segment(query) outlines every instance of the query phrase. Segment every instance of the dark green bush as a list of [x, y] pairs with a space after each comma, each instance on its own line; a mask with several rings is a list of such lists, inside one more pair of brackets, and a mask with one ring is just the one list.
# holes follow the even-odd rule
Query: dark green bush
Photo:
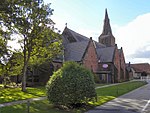
[[101, 82], [99, 77], [100, 76], [96, 74], [92, 74], [94, 75], [94, 79], [95, 83], [100, 83]]
[[49, 101], [54, 104], [57, 105], [73, 106], [78, 104], [78, 105], [82, 104], [86, 104], [86, 102], [92, 99], [97, 96], [96, 95], [95, 86], [92, 73], [88, 70], [74, 62], [68, 62], [64, 63], [63, 67], [53, 74], [49, 81], [48, 82], [46, 86], [47, 92], [47, 96]]

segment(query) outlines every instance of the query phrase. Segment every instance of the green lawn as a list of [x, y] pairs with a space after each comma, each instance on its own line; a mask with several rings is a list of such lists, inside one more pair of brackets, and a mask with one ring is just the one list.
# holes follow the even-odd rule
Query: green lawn
[[[0, 85], [0, 93], [1, 91], [0, 96], [0, 103], [10, 102], [14, 101], [27, 99], [32, 98], [40, 97], [42, 96], [46, 96], [45, 91], [46, 93], [44, 85], [43, 87], [35, 87], [33, 88], [29, 87], [27, 88], [27, 92], [23, 92], [22, 93], [21, 88], [13, 88], [15, 89], [11, 88], [5, 88], [7, 89], [2, 88], [2, 85]], [[96, 87], [106, 85], [108, 84], [96, 84]]]
[[132, 81], [134, 82], [129, 82], [121, 84], [116, 85], [103, 88], [100, 88], [96, 89], [97, 94], [98, 98], [98, 101], [94, 103], [91, 102], [89, 103], [95, 106], [100, 105], [113, 99], [124, 94], [129, 92], [142, 86], [147, 84], [146, 82], [138, 81]]
[[[92, 108], [92, 107], [100, 105], [113, 99], [134, 89], [135, 89], [146, 84], [145, 82], [140, 82], [134, 81], [136, 82], [131, 82], [117, 85], [115, 86], [111, 86], [103, 88], [96, 89], [96, 90], [98, 97], [98, 101], [96, 102], [89, 102], [89, 106], [86, 107], [88, 108], [77, 109], [69, 111], [62, 110], [52, 107], [54, 106], [47, 101], [47, 100], [32, 102], [30, 108], [30, 113], [82, 113], [82, 111], [86, 111], [88, 109]], [[21, 105], [17, 105], [6, 107], [4, 107], [0, 109], [0, 113], [27, 113], [27, 104], [19, 104]], [[42, 92], [38, 94], [36, 94], [40, 88], [37, 89], [37, 91], [32, 92], [33, 90], [32, 88], [30, 89], [29, 87], [28, 91], [29, 93], [26, 94], [31, 94], [32, 96], [37, 96], [42, 95], [42, 96], [46, 95], [41, 93], [43, 92], [44, 94], [45, 90], [42, 88], [41, 87]]]
[[117, 97], [133, 90], [146, 84], [146, 82], [136, 81], [132, 81], [134, 82], [128, 82], [121, 84], [116, 85], [103, 88], [100, 88], [96, 89], [98, 97], [99, 96], [112, 96]]
[[[56, 108], [54, 108], [52, 104], [49, 104], [47, 100], [42, 100], [44, 101], [39, 101], [33, 102], [29, 105], [31, 105], [30, 109], [30, 113], [71, 113], [63, 110], [60, 110]], [[27, 104], [19, 104], [21, 105], [17, 105], [6, 107], [4, 107], [0, 109], [0, 113], [27, 113]]]
[[0, 90], [1, 94], [0, 92], [0, 103], [10, 102], [14, 101], [27, 99], [32, 98], [40, 97], [42, 96], [46, 96], [45, 91], [46, 93], [45, 88], [46, 87], [39, 87], [35, 88], [37, 87], [33, 88], [29, 87], [27, 88], [27, 92], [23, 92], [22, 93], [21, 88], [9, 88], [3, 89], [5, 88], [1, 89]]

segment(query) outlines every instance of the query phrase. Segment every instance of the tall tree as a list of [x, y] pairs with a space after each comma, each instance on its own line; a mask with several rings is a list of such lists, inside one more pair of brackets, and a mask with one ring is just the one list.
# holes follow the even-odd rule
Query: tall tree
[[10, 77], [12, 76], [16, 76], [21, 75], [22, 71], [22, 66], [23, 68], [22, 61], [23, 61], [22, 54], [21, 52], [17, 52], [13, 53], [10, 57], [7, 57], [7, 59], [3, 64], [1, 70], [2, 68], [1, 75], [2, 73], [4, 80], [3, 78], [4, 87], [8, 85], [7, 83], [11, 83]]
[[8, 55], [9, 48], [7, 42], [8, 44], [8, 41], [10, 38], [9, 32], [7, 32], [1, 29], [3, 28], [0, 26], [0, 62], [2, 62], [2, 58], [3, 59], [5, 55]]
[[50, 16], [52, 15], [53, 9], [50, 8], [50, 4], [45, 5], [43, 1], [44, 0], [2, 0], [3, 2], [0, 7], [1, 8], [0, 15], [0, 21], [2, 25], [3, 25], [9, 30], [16, 34], [20, 35], [21, 39], [19, 42], [21, 46], [23, 53], [23, 60], [24, 58], [23, 64], [23, 68], [22, 87], [22, 91], [26, 91], [26, 73], [29, 62], [35, 63], [40, 62], [47, 60], [52, 60], [55, 56], [61, 52], [61, 47], [60, 49], [61, 43], [60, 38], [58, 34], [54, 32], [54, 22], [51, 20]]
[[9, 48], [7, 44], [9, 37], [8, 33], [9, 35], [9, 33], [1, 29], [3, 28], [0, 26], [0, 75], [2, 75], [2, 70], [4, 69], [2, 69], [4, 65], [5, 65], [8, 60], [9, 56], [9, 52], [10, 52]]

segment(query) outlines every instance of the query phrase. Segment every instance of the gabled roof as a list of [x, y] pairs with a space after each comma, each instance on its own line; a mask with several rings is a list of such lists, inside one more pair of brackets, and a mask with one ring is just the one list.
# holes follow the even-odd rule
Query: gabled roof
[[[82, 34], [77, 33], [74, 31], [66, 27], [63, 32], [62, 35], [64, 50], [65, 54], [64, 58], [65, 56], [65, 61], [70, 61], [68, 60], [75, 61], [81, 61], [83, 56], [85, 52], [87, 47], [90, 40], [90, 39], [85, 36], [81, 35]], [[101, 48], [106, 47], [106, 46], [95, 41], [93, 41], [95, 48]], [[76, 40], [73, 42], [71, 42], [67, 39], [69, 38], [73, 38]]]
[[[84, 54], [88, 45], [88, 42], [91, 40], [88, 38], [87, 37], [75, 32], [76, 31], [70, 30], [70, 29], [66, 27], [63, 32], [62, 35], [63, 43], [65, 51], [64, 50], [65, 54], [65, 61], [70, 61], [68, 60], [75, 61], [81, 61]], [[113, 62], [114, 54], [115, 47], [114, 46], [112, 47], [106, 47], [106, 45], [104, 45], [95, 41], [93, 41], [94, 45], [95, 46], [98, 58], [100, 61], [101, 62]], [[69, 42], [68, 38], [71, 37], [75, 39], [77, 41], [71, 42]]]
[[[88, 45], [89, 40], [90, 39], [86, 37], [78, 33], [77, 33], [70, 29], [66, 27], [63, 32], [62, 35], [63, 44], [64, 48], [64, 57], [65, 61], [81, 61], [84, 54]], [[75, 39], [74, 41], [70, 42], [69, 38], [71, 38]]]
[[93, 41], [95, 45], [95, 48], [103, 48], [107, 46], [98, 42], [94, 41]]
[[71, 37], [75, 39], [75, 42], [86, 41], [88, 41], [90, 39], [88, 38], [87, 37], [75, 32], [75, 31], [72, 30], [66, 27], [65, 28], [62, 34], [63, 43], [66, 44], [67, 43], [71, 43], [68, 39], [68, 38], [72, 38]]
[[64, 49], [65, 47], [65, 52], [64, 50], [65, 54], [65, 61], [81, 61], [84, 54], [88, 45], [88, 42], [90, 41], [81, 41], [83, 42], [78, 42], [70, 43], [66, 45], [65, 45]]
[[88, 38], [87, 37], [80, 34], [70, 29], [66, 28], [74, 37], [77, 41], [86, 41], [90, 39]]
[[136, 72], [141, 72], [139, 73], [143, 72], [150, 73], [150, 65], [147, 63], [140, 63], [138, 64], [131, 64], [131, 66], [135, 71]]
[[98, 57], [101, 63], [102, 62], [113, 62], [114, 55], [115, 53], [115, 48], [117, 47], [107, 47], [105, 48], [98, 48], [96, 49]]

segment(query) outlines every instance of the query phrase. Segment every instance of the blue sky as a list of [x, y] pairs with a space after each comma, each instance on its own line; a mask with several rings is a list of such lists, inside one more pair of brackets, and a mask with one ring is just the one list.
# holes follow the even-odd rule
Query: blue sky
[[[116, 23], [119, 25], [123, 25], [130, 21], [139, 15], [146, 13], [150, 11], [150, 3], [145, 0], [93, 0], [95, 1], [89, 0], [44, 0], [46, 4], [47, 3], [52, 3], [51, 8], [55, 9], [54, 10], [54, 15], [52, 16], [62, 17], [60, 18], [65, 19], [65, 14], [67, 14], [71, 16], [71, 20], [69, 22], [67, 18], [66, 21], [68, 24], [72, 24], [68, 22], [78, 23], [81, 25], [83, 24], [85, 27], [87, 23], [91, 23], [92, 25], [92, 27], [100, 24], [103, 20], [104, 12], [105, 8], [107, 8], [109, 13], [109, 15], [112, 19], [111, 20], [112, 23]], [[94, 21], [94, 23], [91, 22]], [[84, 21], [86, 22], [83, 22]]]
[[47, 3], [51, 3], [51, 8], [55, 10], [54, 11], [52, 16], [52, 20], [56, 23], [56, 27], [60, 30], [63, 31], [66, 22], [69, 28], [79, 33], [88, 37], [93, 37], [94, 41], [95, 40], [99, 39], [97, 37], [101, 34], [103, 26], [103, 22], [104, 18], [105, 8], [107, 8], [111, 26], [112, 27], [112, 31], [114, 35], [116, 38], [116, 44], [117, 42], [119, 48], [122, 46], [125, 54], [126, 62], [137, 63], [144, 62], [148, 62], [150, 63], [150, 13], [150, 2], [149, 2], [145, 0], [44, 0], [46, 4]]

